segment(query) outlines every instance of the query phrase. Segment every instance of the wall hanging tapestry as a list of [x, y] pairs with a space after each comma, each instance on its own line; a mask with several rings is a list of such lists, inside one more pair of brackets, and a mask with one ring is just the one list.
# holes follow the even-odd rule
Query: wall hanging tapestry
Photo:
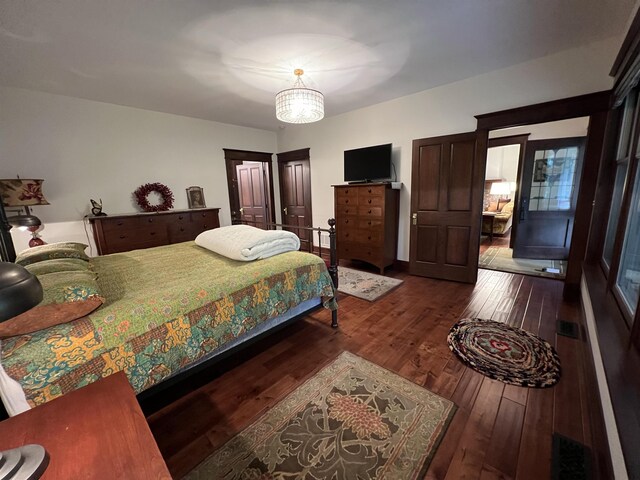
[[423, 477], [456, 408], [454, 404], [395, 374], [345, 351], [332, 363], [320, 371], [242, 432], [234, 437], [186, 476], [187, 479], [259, 479], [263, 478], [348, 479], [414, 479]]
[[490, 378], [499, 380], [505, 383], [521, 386], [542, 388], [554, 386], [560, 378], [561, 371], [559, 358], [553, 347], [547, 342], [530, 332], [495, 321], [476, 318], [466, 318], [457, 322], [451, 329], [447, 339], [450, 350], [466, 365]]
[[360, 298], [371, 301], [376, 300], [404, 282], [401, 280], [339, 266], [338, 270], [339, 280], [339, 286], [338, 291]]

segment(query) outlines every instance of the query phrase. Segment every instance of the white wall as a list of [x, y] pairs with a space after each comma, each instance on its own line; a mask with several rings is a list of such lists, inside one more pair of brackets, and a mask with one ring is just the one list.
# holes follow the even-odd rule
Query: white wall
[[[343, 151], [347, 149], [392, 142], [394, 159], [399, 179], [404, 184], [401, 194], [398, 260], [409, 260], [409, 244], [411, 153], [413, 139], [473, 131], [476, 127], [475, 115], [608, 89], [613, 85], [608, 73], [620, 44], [619, 37], [569, 50], [521, 64], [337, 116], [327, 118], [315, 124], [288, 126], [278, 133], [278, 151], [310, 147], [314, 223], [319, 226], [328, 218], [334, 216], [332, 184], [343, 184]], [[446, 68], [445, 64], [436, 68]]]
[[496, 130], [489, 132], [489, 138], [497, 138], [516, 135], [529, 134], [528, 140], [534, 140], [558, 138], [564, 138], [586, 136], [588, 132], [589, 117], [580, 117], [572, 119], [522, 126]]
[[[276, 133], [104, 103], [13, 88], [0, 88], [0, 178], [44, 178], [43, 191], [51, 206], [34, 207], [33, 211], [44, 223], [42, 238], [48, 242], [67, 240], [87, 241], [81, 219], [89, 212], [91, 198], [103, 200], [104, 212], [111, 214], [140, 211], [132, 199], [132, 192], [143, 183], [159, 182], [168, 186], [174, 193], [176, 209], [187, 208], [186, 187], [197, 185], [203, 187], [207, 207], [221, 207], [221, 224], [230, 224], [230, 216], [223, 148], [276, 152]], [[28, 232], [12, 232], [17, 251], [25, 248], [29, 237]], [[277, 169], [274, 165], [275, 182], [277, 187]]]

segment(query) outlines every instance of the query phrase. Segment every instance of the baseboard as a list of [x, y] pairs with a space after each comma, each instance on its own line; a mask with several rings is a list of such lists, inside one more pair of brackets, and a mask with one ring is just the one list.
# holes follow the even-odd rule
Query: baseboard
[[399, 271], [400, 272], [408, 273], [410, 268], [410, 263], [407, 261], [398, 260], [396, 259], [393, 266], [395, 270]]

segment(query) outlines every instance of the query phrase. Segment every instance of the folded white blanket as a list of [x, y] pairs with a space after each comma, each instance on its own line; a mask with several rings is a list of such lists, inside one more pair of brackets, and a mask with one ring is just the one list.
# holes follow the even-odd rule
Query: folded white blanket
[[291, 232], [280, 230], [263, 230], [249, 225], [233, 225], [214, 229], [203, 232], [196, 237], [195, 241], [197, 245], [234, 260], [249, 261], [266, 258], [285, 252], [298, 250], [300, 246], [300, 241], [297, 235]]

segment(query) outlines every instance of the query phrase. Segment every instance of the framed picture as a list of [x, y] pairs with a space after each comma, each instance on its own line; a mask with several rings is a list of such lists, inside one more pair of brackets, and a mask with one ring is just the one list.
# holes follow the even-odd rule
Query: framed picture
[[189, 209], [206, 208], [206, 204], [205, 201], [202, 187], [195, 186], [191, 186], [186, 189]]

